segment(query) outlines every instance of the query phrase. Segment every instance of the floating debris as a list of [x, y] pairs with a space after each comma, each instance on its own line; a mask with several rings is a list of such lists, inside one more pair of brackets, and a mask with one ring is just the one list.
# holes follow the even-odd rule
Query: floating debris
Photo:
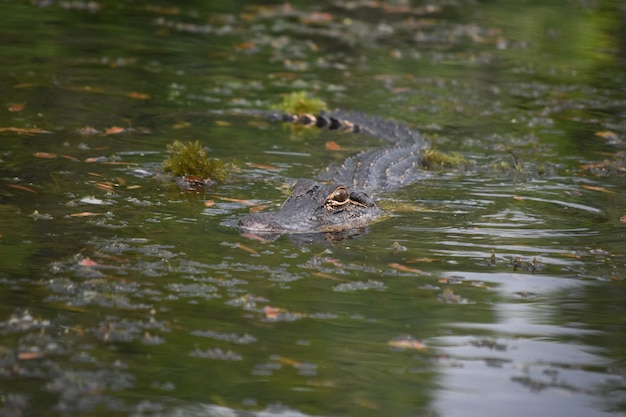
[[327, 108], [326, 104], [323, 100], [313, 97], [309, 97], [307, 92], [303, 91], [296, 91], [284, 96], [281, 103], [272, 107], [286, 114], [296, 115], [309, 114], [318, 114]]
[[400, 336], [402, 337], [395, 338], [391, 340], [387, 343], [390, 347], [403, 350], [407, 349], [420, 350], [425, 350], [428, 348], [422, 342], [410, 336]]
[[185, 182], [190, 183], [190, 188], [194, 188], [193, 184], [201, 183], [204, 187], [205, 185], [224, 181], [228, 174], [228, 170], [225, 164], [217, 160], [209, 158], [207, 150], [203, 148], [199, 141], [191, 142], [183, 142], [177, 140], [166, 146], [171, 155], [163, 162], [163, 169], [175, 176], [185, 178]]

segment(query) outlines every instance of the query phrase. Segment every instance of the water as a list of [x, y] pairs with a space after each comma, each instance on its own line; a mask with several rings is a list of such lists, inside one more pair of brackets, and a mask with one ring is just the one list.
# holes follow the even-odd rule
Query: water
[[[168, 6], [147, 3], [15, 2], [4, 2], [1, 20], [0, 205], [0, 415], [65, 416], [94, 415], [146, 416], [219, 415], [232, 411], [247, 415], [381, 416], [532, 415], [605, 416], [625, 413], [625, 189], [623, 6], [617, 2], [483, 3], [457, 2], [438, 6], [405, 2], [300, 2], [268, 6], [215, 2]], [[287, 235], [268, 243], [246, 238], [232, 225], [250, 209], [246, 202], [277, 207], [296, 177], [314, 178], [326, 166], [379, 143], [375, 138], [327, 132], [293, 133], [289, 128], [237, 111], [268, 108], [284, 94], [303, 89], [337, 107], [396, 119], [422, 131], [436, 150], [461, 153], [469, 162], [461, 167], [424, 172], [420, 181], [378, 198], [387, 215], [361, 235], [341, 242], [305, 241]], [[216, 158], [239, 165], [227, 182], [202, 195], [183, 195], [168, 182], [154, 177], [172, 140], [200, 140]], [[340, 143], [342, 151], [326, 150], [328, 141]]]

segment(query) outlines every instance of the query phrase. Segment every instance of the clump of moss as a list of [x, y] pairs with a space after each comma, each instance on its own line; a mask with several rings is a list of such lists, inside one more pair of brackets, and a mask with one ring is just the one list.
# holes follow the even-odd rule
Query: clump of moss
[[225, 180], [229, 171], [223, 162], [209, 158], [208, 153], [201, 145], [199, 141], [191, 142], [183, 142], [176, 140], [167, 146], [170, 155], [163, 163], [163, 169], [175, 176], [193, 176], [217, 182], [221, 182]]
[[287, 114], [297, 115], [306, 114], [318, 114], [323, 110], [327, 109], [326, 103], [321, 99], [313, 97], [309, 97], [305, 91], [297, 91], [284, 96], [282, 102], [273, 106], [273, 108]]
[[439, 169], [453, 167], [458, 167], [463, 164], [467, 163], [467, 159], [460, 154], [455, 152], [453, 153], [444, 153], [440, 151], [433, 149], [428, 149], [424, 151], [422, 159], [422, 166], [427, 169]]

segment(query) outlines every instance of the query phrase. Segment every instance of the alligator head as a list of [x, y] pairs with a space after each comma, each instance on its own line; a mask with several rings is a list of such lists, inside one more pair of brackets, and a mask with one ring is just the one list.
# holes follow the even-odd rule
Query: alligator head
[[376, 206], [373, 200], [365, 192], [351, 191], [345, 186], [340, 184], [323, 184], [307, 179], [299, 179], [295, 185], [291, 196], [286, 200], [278, 211], [252, 213], [242, 218], [238, 223], [242, 231], [254, 235], [277, 235], [285, 233], [310, 233], [323, 232], [332, 233], [363, 228], [379, 215], [380, 211]]

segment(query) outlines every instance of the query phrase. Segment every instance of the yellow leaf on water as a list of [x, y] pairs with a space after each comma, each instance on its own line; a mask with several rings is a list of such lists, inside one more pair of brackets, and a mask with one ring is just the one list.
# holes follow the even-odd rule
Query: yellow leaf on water
[[283, 364], [295, 367], [301, 364], [300, 363], [300, 362], [294, 359], [289, 358], [281, 356], [278, 359], [279, 362]]
[[88, 217], [104, 215], [105, 213], [86, 212], [81, 212], [77, 213], [73, 213], [68, 216], [72, 217]]
[[414, 258], [406, 261], [406, 263], [416, 263], [420, 262], [425, 263], [430, 263], [435, 261], [437, 259], [432, 258], [428, 258], [422, 257], [424, 258]]
[[7, 127], [3, 127], [5, 128], [0, 128], [0, 133], [3, 132], [12, 132], [20, 134], [24, 134], [31, 135], [39, 133], [47, 133], [45, 134], [52, 133], [52, 132], [37, 128], [25, 128]]
[[265, 313], [266, 318], [271, 319], [276, 319], [282, 310], [281, 309], [269, 306], [265, 306], [263, 309], [264, 315]]
[[616, 139], [617, 137], [616, 133], [615, 133], [611, 131], [599, 131], [594, 133], [596, 134], [594, 135], [607, 139]]
[[58, 155], [54, 153], [40, 152], [36, 152], [32, 155], [38, 158], [51, 159], [57, 158]]
[[418, 269], [409, 267], [398, 263], [390, 263], [388, 266], [394, 269], [404, 272], [409, 272], [418, 274], [422, 274], [424, 272]]
[[10, 112], [21, 112], [23, 109], [24, 111], [25, 104], [26, 103], [15, 103], [9, 105], [8, 110]]
[[597, 186], [581, 185], [581, 188], [588, 190], [601, 192], [608, 193], [612, 193], [614, 192], [605, 188], [606, 187]]
[[25, 186], [17, 184], [7, 184], [9, 187], [32, 193], [38, 194], [37, 191]]
[[187, 128], [192, 126], [191, 123], [187, 122], [180, 122], [173, 125], [174, 130], [175, 129], [180, 129]]
[[269, 243], [270, 241], [259, 236], [253, 234], [247, 233], [242, 233], [241, 236], [246, 238], [259, 241], [263, 243]]
[[18, 357], [19, 360], [29, 360], [38, 359], [42, 357], [44, 353], [40, 352], [19, 352]]
[[259, 253], [255, 250], [247, 246], [240, 243], [239, 242], [236, 246], [236, 247], [245, 251], [246, 252], [253, 254], [257, 254]]
[[150, 97], [150, 95], [146, 93], [131, 92], [126, 95], [129, 97], [135, 99], [142, 100], [149, 99]]
[[114, 126], [112, 127], [108, 128], [105, 130], [105, 134], [109, 135], [118, 134], [124, 132], [125, 130], [124, 128], [116, 126]]
[[417, 340], [411, 339], [401, 339], [399, 340], [392, 340], [388, 342], [388, 345], [394, 347], [404, 349], [424, 350], [428, 348], [421, 342]]
[[246, 205], [254, 206], [256, 204], [255, 203], [245, 200], [234, 198], [218, 196], [219, 197], [215, 197], [218, 198], [222, 200], [231, 202], [238, 203]]
[[251, 167], [260, 169], [265, 170], [277, 170], [280, 168], [271, 165], [261, 164], [260, 164], [249, 162], [250, 163], [246, 163], [246, 165]]

